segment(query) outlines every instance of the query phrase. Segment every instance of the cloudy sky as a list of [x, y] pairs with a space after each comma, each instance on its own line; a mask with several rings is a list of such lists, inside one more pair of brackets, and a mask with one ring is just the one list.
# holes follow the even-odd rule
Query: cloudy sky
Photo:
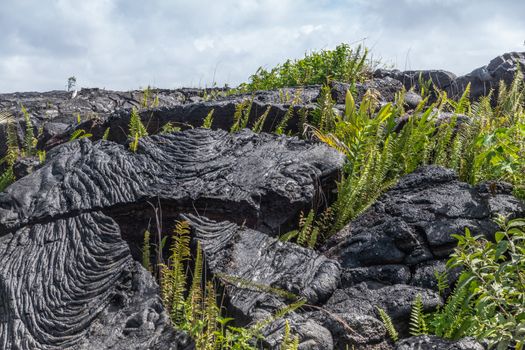
[[372, 51], [374, 57], [400, 69], [444, 68], [461, 75], [485, 64], [499, 54], [509, 51], [525, 51], [525, 1], [521, 0], [208, 0], [86, 0], [1, 0], [0, 12], [0, 92], [64, 89], [68, 76], [76, 76], [78, 87], [95, 87], [126, 90], [150, 85], [165, 88], [210, 86], [214, 80], [219, 85], [226, 83], [232, 86], [244, 81], [260, 66], [270, 67], [288, 58], [299, 58], [308, 50], [333, 48], [341, 42], [352, 43], [363, 41]]

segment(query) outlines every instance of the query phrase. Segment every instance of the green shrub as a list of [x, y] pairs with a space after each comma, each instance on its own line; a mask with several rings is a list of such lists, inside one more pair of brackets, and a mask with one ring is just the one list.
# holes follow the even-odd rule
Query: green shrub
[[506, 349], [510, 347], [517, 349], [523, 349], [525, 334], [525, 219], [517, 219], [506, 222], [501, 218], [497, 220], [501, 228], [495, 235], [495, 241], [490, 241], [481, 236], [474, 237], [467, 228], [464, 235], [453, 235], [458, 241], [458, 245], [447, 264], [449, 269], [459, 267], [463, 268], [454, 291], [443, 308], [432, 315], [431, 330], [434, 334], [442, 337], [456, 339], [467, 336], [471, 336], [488, 341], [489, 345], [498, 349]]
[[369, 77], [371, 70], [367, 61], [368, 50], [360, 45], [353, 49], [348, 44], [341, 44], [333, 50], [328, 50], [314, 51], [306, 55], [303, 59], [288, 60], [282, 64], [280, 64], [269, 70], [260, 67], [255, 74], [250, 77], [250, 82], [239, 85], [238, 90], [248, 92], [259, 90], [267, 90], [305, 85], [319, 84], [323, 84], [332, 79], [344, 82], [351, 82], [362, 81]]

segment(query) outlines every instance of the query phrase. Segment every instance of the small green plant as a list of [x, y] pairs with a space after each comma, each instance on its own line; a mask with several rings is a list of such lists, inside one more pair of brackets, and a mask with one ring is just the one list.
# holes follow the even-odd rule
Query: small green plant
[[[333, 130], [336, 117], [334, 110], [335, 104], [332, 98], [331, 93], [331, 89], [328, 85], [324, 85], [321, 90], [317, 103], [317, 107], [312, 114], [312, 124], [315, 128], [321, 132], [325, 132], [329, 130]], [[350, 92], [347, 95], [347, 103], [353, 103], [353, 97]]]
[[298, 350], [299, 346], [299, 337], [291, 334], [291, 329], [288, 320], [286, 320], [285, 323], [285, 328], [284, 337], [281, 346], [281, 350]]
[[[367, 61], [368, 50], [360, 45], [353, 49], [348, 44], [340, 44], [333, 50], [326, 50], [316, 51], [306, 54], [304, 58], [296, 60], [289, 60], [269, 70], [260, 67], [255, 74], [250, 77], [250, 82], [246, 83], [240, 85], [238, 90], [251, 92], [258, 90], [269, 90], [290, 87], [317, 84], [323, 84], [331, 79], [344, 82], [364, 81], [370, 75], [371, 69], [369, 60]], [[282, 100], [287, 100], [283, 93]]]
[[314, 209], [311, 209], [306, 217], [303, 212], [300, 213], [299, 222], [299, 229], [291, 231], [281, 236], [279, 240], [286, 241], [290, 241], [295, 239], [296, 243], [302, 246], [314, 249], [320, 238], [328, 234], [333, 224], [333, 214], [331, 208], [326, 208], [321, 215], [316, 218]]
[[0, 192], [4, 191], [10, 184], [14, 182], [15, 178], [13, 170], [13, 166], [22, 153], [19, 147], [17, 132], [15, 124], [14, 119], [10, 113], [6, 112], [2, 112], [0, 115], [0, 120], [4, 120], [6, 124], [6, 143], [7, 149], [6, 154], [0, 161], [0, 165], [6, 165], [6, 169], [0, 176]]
[[392, 320], [385, 310], [379, 307], [376, 307], [378, 313], [383, 323], [384, 327], [385, 327], [390, 338], [395, 342], [399, 339], [399, 335], [393, 324]]
[[142, 251], [142, 264], [144, 268], [150, 272], [153, 272], [151, 264], [151, 250], [150, 252], [151, 246], [150, 238], [151, 234], [150, 233], [147, 229], [144, 234], [143, 244]]
[[232, 126], [230, 130], [231, 133], [237, 132], [247, 127], [251, 110], [253, 104], [254, 96], [250, 99], [246, 99], [241, 102], [235, 106], [234, 121]]
[[272, 107], [273, 106], [269, 105], [260, 117], [257, 119], [252, 128], [252, 131], [256, 133], [261, 133], [263, 129], [265, 123], [270, 111], [271, 111]]
[[412, 336], [416, 336], [428, 334], [428, 329], [425, 318], [423, 307], [422, 297], [421, 294], [418, 294], [415, 299], [413, 303], [410, 318], [410, 326], [409, 331]]
[[46, 151], [44, 150], [39, 150], [38, 149], [37, 154], [39, 161], [40, 165], [41, 164], [45, 163], [46, 157]]
[[212, 109], [207, 115], [204, 120], [203, 123], [202, 127], [207, 129], [211, 129], [213, 122], [213, 117], [214, 109]]
[[140, 115], [137, 109], [133, 107], [131, 112], [129, 126], [129, 136], [131, 140], [129, 147], [132, 152], [136, 152], [138, 148], [138, 143], [139, 139], [148, 135], [146, 128], [142, 122]]
[[71, 135], [69, 141], [72, 141], [83, 138], [89, 138], [93, 136], [92, 134], [88, 133], [83, 129], [76, 129]]
[[446, 269], [442, 271], [441, 272], [437, 270], [434, 271], [434, 275], [436, 279], [439, 294], [443, 296], [448, 289], [449, 289], [449, 285], [448, 281], [449, 277]]
[[107, 127], [105, 131], [102, 138], [104, 140], [108, 140], [110, 132], [110, 127]]
[[162, 134], [167, 134], [179, 131], [182, 129], [180, 127], [176, 126], [171, 122], [167, 122], [169, 123], [164, 124], [160, 132]]
[[[490, 349], [523, 349], [525, 342], [525, 219], [516, 219], [508, 221], [501, 217], [496, 219], [501, 229], [495, 233], [494, 241], [489, 241], [483, 236], [473, 236], [467, 227], [464, 235], [453, 235], [459, 242], [447, 264], [447, 269], [462, 268], [461, 273], [452, 292], [443, 307], [437, 309], [434, 313], [427, 315], [423, 314], [423, 306], [420, 295], [415, 299], [410, 318], [410, 331], [411, 335], [431, 334], [450, 339], [457, 339], [469, 336], [488, 342]], [[445, 290], [448, 286], [445, 272], [438, 275], [438, 285], [440, 290]], [[428, 326], [425, 319], [429, 319]]]
[[14, 182], [15, 178], [13, 173], [13, 169], [14, 168], [10, 167], [0, 175], [0, 192], [3, 192], [8, 186]]
[[279, 122], [275, 130], [276, 134], [280, 135], [284, 134], [285, 131], [291, 118], [293, 117], [295, 108], [302, 100], [301, 101], [301, 96], [302, 92], [301, 89], [298, 89], [295, 94], [293, 99], [292, 99], [288, 108], [286, 112], [282, 118]]

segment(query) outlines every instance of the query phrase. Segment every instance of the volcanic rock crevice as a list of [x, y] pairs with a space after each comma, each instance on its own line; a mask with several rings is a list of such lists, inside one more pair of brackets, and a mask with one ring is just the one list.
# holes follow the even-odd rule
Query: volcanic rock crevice
[[[20, 180], [0, 195], [0, 228], [4, 233], [36, 220], [40, 221], [94, 210], [122, 211], [128, 205], [161, 201], [171, 202], [183, 209], [201, 204], [209, 215], [228, 213], [237, 222], [246, 221], [262, 231], [277, 234], [281, 225], [289, 224], [298, 215], [299, 211], [330, 195], [344, 160], [342, 155], [324, 145], [295, 139], [266, 134], [259, 135], [246, 131], [233, 135], [223, 131], [212, 131], [204, 129], [194, 129], [189, 131], [165, 135], [158, 135], [141, 139], [138, 152], [134, 154], [120, 145], [103, 141], [93, 144], [90, 140], [84, 139], [69, 143], [50, 152], [48, 162], [34, 173]], [[282, 203], [280, 210], [274, 209], [275, 203]]]

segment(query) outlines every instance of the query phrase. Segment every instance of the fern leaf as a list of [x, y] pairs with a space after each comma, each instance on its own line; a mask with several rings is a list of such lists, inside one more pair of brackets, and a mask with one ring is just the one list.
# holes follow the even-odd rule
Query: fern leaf
[[392, 320], [388, 314], [381, 308], [380, 307], [376, 307], [377, 310], [390, 338], [396, 343], [399, 338], [399, 337], [398, 333], [393, 324]]
[[285, 323], [285, 327], [283, 340], [281, 344], [281, 350], [298, 350], [298, 344], [299, 340], [298, 336], [293, 336], [291, 330], [288, 320], [286, 320]]
[[151, 261], [151, 255], [150, 248], [151, 250], [150, 243], [150, 232], [146, 230], [144, 233], [143, 245], [142, 250], [142, 264], [144, 268], [150, 272], [152, 272]]
[[469, 82], [466, 87], [461, 97], [458, 101], [456, 105], [455, 112], [457, 114], [464, 114], [470, 111], [470, 97], [471, 83]]
[[213, 122], [213, 117], [214, 109], [212, 109], [207, 115], [204, 120], [203, 123], [202, 127], [207, 129], [211, 129]]
[[12, 167], [8, 167], [8, 168], [4, 173], [0, 175], [0, 192], [2, 192], [11, 184], [15, 181], [15, 177], [14, 176]]
[[268, 106], [264, 112], [256, 121], [252, 128], [252, 130], [253, 132], [258, 133], [262, 132], [264, 125], [265, 122], [267, 118], [272, 107], [271, 105], [269, 106]]
[[428, 333], [428, 327], [427, 327], [423, 311], [423, 304], [421, 294], [418, 294], [415, 299], [412, 308], [410, 318], [410, 326], [409, 331], [412, 336], [416, 336], [423, 335]]
[[110, 131], [110, 127], [107, 127], [105, 131], [102, 138], [104, 140], [108, 140]]
[[130, 150], [136, 152], [138, 148], [138, 143], [139, 139], [148, 135], [146, 128], [142, 122], [139, 114], [137, 108], [133, 107], [130, 115], [129, 130], [129, 134], [132, 140], [130, 144]]

